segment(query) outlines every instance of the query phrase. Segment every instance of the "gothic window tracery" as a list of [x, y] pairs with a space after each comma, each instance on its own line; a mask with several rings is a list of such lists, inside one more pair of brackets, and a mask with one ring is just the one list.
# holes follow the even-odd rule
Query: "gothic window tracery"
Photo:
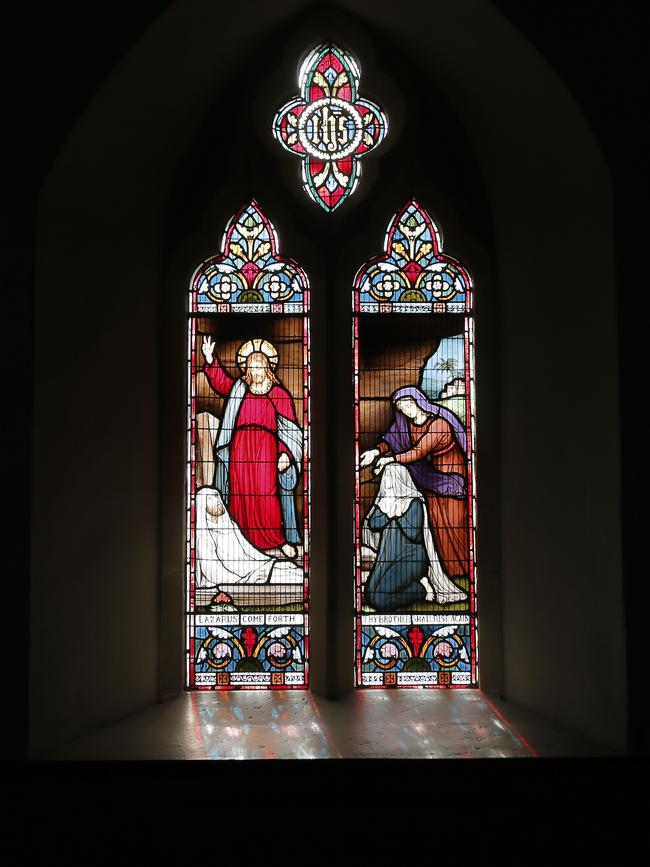
[[[188, 342], [187, 685], [194, 688], [294, 688], [308, 685], [309, 477], [309, 282], [298, 263], [280, 254], [276, 229], [253, 199], [230, 218], [219, 253], [202, 262], [191, 279]], [[353, 288], [353, 351], [355, 470], [354, 539], [356, 685], [366, 687], [462, 687], [478, 685], [475, 542], [474, 383], [472, 280], [464, 265], [443, 251], [442, 235], [428, 212], [412, 198], [390, 219], [382, 251], [359, 268]], [[388, 125], [381, 108], [358, 95], [360, 68], [349, 54], [332, 44], [322, 44], [306, 57], [299, 75], [301, 93], [276, 113], [273, 129], [277, 141], [302, 159], [304, 189], [325, 211], [332, 212], [353, 193], [360, 175], [360, 157], [383, 141]]]

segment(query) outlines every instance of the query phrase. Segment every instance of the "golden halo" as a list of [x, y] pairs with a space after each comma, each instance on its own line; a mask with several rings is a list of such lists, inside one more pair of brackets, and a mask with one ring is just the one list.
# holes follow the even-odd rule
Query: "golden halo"
[[259, 338], [254, 338], [241, 345], [237, 353], [237, 364], [242, 368], [245, 366], [246, 360], [252, 352], [261, 352], [266, 355], [269, 360], [271, 368], [275, 368], [278, 363], [278, 354], [273, 344], [265, 339]]

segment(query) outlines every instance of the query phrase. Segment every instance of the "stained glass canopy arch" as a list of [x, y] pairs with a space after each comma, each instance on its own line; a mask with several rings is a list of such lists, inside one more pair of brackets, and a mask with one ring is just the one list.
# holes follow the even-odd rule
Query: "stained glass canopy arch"
[[376, 312], [381, 308], [383, 312], [417, 312], [458, 313], [469, 312], [471, 308], [471, 279], [466, 269], [455, 259], [442, 251], [442, 234], [427, 211], [421, 207], [415, 199], [410, 199], [390, 220], [384, 238], [384, 253], [372, 258], [358, 269], [354, 282], [354, 293], [355, 310], [362, 312]]
[[379, 145], [385, 137], [388, 129], [387, 117], [378, 105], [359, 96], [360, 68], [352, 56], [332, 43], [320, 45], [308, 54], [300, 68], [299, 77], [300, 94], [289, 101], [277, 112], [273, 124], [273, 133], [277, 141], [287, 150], [301, 157], [303, 186], [309, 197], [327, 212], [333, 212], [355, 191], [361, 175], [361, 157]]
[[238, 312], [261, 313], [268, 312], [299, 313], [308, 306], [309, 283], [305, 272], [294, 260], [280, 255], [277, 231], [254, 198], [230, 217], [223, 234], [220, 253], [201, 263], [191, 278], [190, 312]]

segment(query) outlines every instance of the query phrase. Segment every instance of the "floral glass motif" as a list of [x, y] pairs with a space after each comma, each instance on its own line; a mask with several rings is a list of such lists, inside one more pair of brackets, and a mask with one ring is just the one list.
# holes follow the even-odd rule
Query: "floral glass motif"
[[286, 149], [302, 157], [303, 186], [310, 197], [330, 213], [355, 191], [361, 172], [359, 158], [374, 148], [384, 139], [388, 126], [386, 117], [377, 105], [358, 96], [360, 73], [358, 65], [350, 55], [331, 43], [318, 46], [309, 54], [302, 65], [299, 75], [300, 94], [282, 107], [275, 116], [273, 127], [275, 137]]
[[186, 685], [192, 689], [228, 689], [305, 688], [308, 683], [309, 467], [308, 444], [310, 363], [309, 352], [309, 283], [303, 270], [294, 261], [279, 255], [276, 230], [254, 200], [231, 217], [224, 235], [221, 254], [203, 261], [191, 278], [188, 330], [188, 464], [186, 582]]
[[415, 200], [411, 200], [391, 219], [386, 232], [384, 246], [385, 253], [372, 259], [360, 269], [356, 276], [354, 285], [358, 292], [359, 311], [375, 312], [381, 304], [382, 312], [462, 312], [469, 308], [469, 276], [459, 262], [447, 255], [443, 255], [441, 235], [428, 213], [418, 205]]
[[192, 278], [192, 292], [193, 312], [226, 312], [230, 310], [244, 312], [301, 312], [308, 283], [305, 273], [293, 260], [278, 255], [278, 239], [276, 231], [255, 200], [251, 200], [230, 219], [223, 236], [221, 254], [213, 257], [202, 263]]
[[474, 432], [474, 349], [470, 275], [457, 261], [443, 254], [440, 234], [427, 212], [411, 200], [392, 218], [386, 234], [385, 253], [368, 261], [357, 273], [353, 293], [353, 338], [356, 460], [355, 499], [356, 684], [363, 687], [458, 688], [479, 685], [476, 611]]

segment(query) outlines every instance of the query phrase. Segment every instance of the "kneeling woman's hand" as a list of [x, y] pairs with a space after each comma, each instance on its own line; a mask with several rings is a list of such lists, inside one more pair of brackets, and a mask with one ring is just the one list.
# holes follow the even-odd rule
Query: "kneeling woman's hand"
[[360, 457], [360, 469], [370, 465], [373, 461], [379, 454], [379, 449], [371, 449], [362, 453]]
[[378, 474], [386, 465], [395, 461], [395, 458], [392, 456], [386, 456], [378, 459], [376, 463], [375, 470], [375, 474]]

